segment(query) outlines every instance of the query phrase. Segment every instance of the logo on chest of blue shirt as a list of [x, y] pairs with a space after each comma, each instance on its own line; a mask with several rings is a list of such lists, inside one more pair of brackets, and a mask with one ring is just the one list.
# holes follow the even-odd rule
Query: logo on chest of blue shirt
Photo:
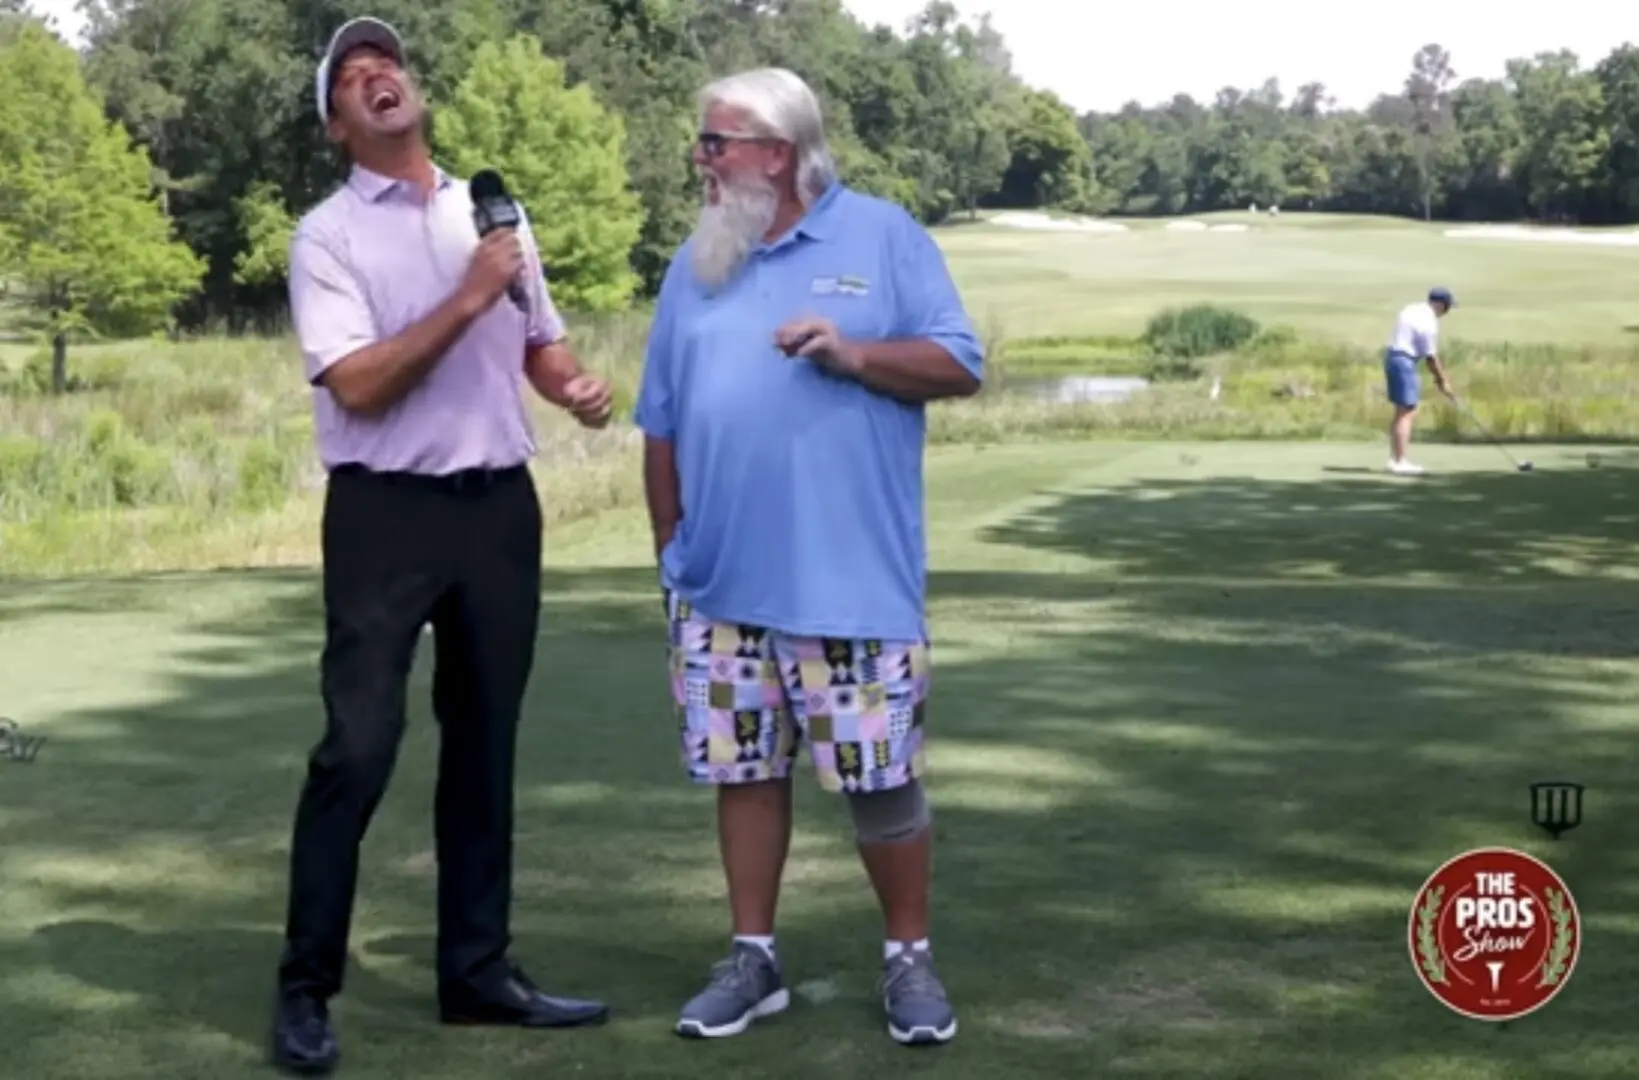
[[812, 282], [811, 289], [812, 294], [818, 296], [829, 296], [836, 295], [864, 297], [870, 295], [869, 283], [865, 278], [855, 275], [833, 275], [815, 277]]

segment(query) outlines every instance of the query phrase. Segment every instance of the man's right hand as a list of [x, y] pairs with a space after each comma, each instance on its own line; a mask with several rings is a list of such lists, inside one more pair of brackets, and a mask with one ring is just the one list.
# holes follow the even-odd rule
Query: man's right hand
[[487, 310], [519, 276], [524, 266], [524, 254], [522, 241], [513, 229], [496, 229], [482, 238], [470, 261], [461, 289], [476, 302], [480, 310]]

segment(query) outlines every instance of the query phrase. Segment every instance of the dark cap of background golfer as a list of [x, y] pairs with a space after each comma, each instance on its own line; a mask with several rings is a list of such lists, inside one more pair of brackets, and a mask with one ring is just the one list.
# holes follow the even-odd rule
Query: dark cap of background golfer
[[389, 55], [401, 68], [407, 64], [402, 39], [394, 28], [381, 20], [370, 17], [359, 17], [344, 23], [334, 34], [317, 68], [315, 87], [318, 115], [322, 124], [328, 124], [332, 71], [348, 52], [360, 46], [376, 47]]
[[1440, 302], [1445, 304], [1448, 309], [1456, 307], [1456, 303], [1450, 290], [1444, 287], [1436, 287], [1430, 291], [1427, 298], [1430, 303]]

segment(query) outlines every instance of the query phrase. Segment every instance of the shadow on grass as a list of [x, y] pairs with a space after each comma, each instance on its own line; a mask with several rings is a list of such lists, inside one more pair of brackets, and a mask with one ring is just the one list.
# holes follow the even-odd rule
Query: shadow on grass
[[1499, 470], [1434, 474], [1413, 478], [1355, 475], [1334, 466], [1323, 480], [1269, 480], [1239, 477], [1145, 480], [1094, 492], [1069, 492], [1028, 515], [987, 529], [985, 540], [1084, 555], [1105, 565], [1111, 575], [1163, 578], [1208, 575], [1227, 580], [1265, 580], [1420, 583], [1430, 580], [1541, 585], [1607, 577], [1612, 571], [1637, 570], [1634, 542], [1639, 541], [1639, 453], [1600, 454], [1599, 466], [1517, 473], [1499, 459]]
[[46, 589], [30, 588], [24, 583], [10, 583], [0, 578], [0, 623], [54, 615], [98, 615], [113, 611], [130, 611], [152, 606], [156, 595], [155, 583], [141, 579], [116, 582], [96, 579], [67, 582], [53, 582]]
[[[958, 1044], [934, 1056], [906, 1055], [881, 1034], [872, 991], [880, 931], [839, 804], [803, 779], [780, 945], [798, 1000], [793, 1012], [742, 1038], [705, 1046], [677, 1042], [668, 1026], [728, 933], [708, 796], [679, 779], [666, 705], [658, 606], [649, 568], [550, 573], [537, 669], [521, 739], [515, 929], [519, 956], [549, 989], [606, 996], [618, 1019], [601, 1033], [444, 1032], [431, 1024], [433, 734], [425, 663], [414, 674], [412, 731], [366, 847], [350, 986], [338, 1005], [350, 1075], [538, 1075], [542, 1069], [631, 1077], [851, 1076], [868, 1067], [978, 1079], [1007, 1071], [1149, 1078], [1611, 1078], [1631, 1076], [1639, 1038], [1626, 1032], [1639, 937], [1631, 708], [1639, 594], [1621, 575], [1634, 558], [1634, 473], [1616, 468], [1551, 479], [1461, 475], [1414, 486], [1223, 479], [1078, 493], [987, 534], [992, 543], [1086, 553], [1093, 561], [1075, 575], [944, 569], [931, 580], [938, 654], [931, 785], [939, 838], [935, 944], [964, 1024]], [[56, 715], [49, 759], [6, 773], [0, 833], [0, 990], [18, 1076], [128, 1077], [137, 1063], [163, 1061], [173, 1077], [256, 1076], [283, 911], [284, 851], [304, 754], [319, 728], [314, 678], [320, 615], [312, 573], [270, 572], [231, 579], [256, 600], [233, 619], [170, 628], [188, 644], [127, 701]], [[1450, 1015], [1417, 984], [1404, 941], [1409, 904], [1423, 878], [1460, 849], [1501, 842], [1546, 855], [1573, 887], [1588, 938], [1571, 984], [1548, 1009], [1504, 1032]], [[1589, 783], [1588, 822], [1555, 845], [1530, 832], [1526, 785], [1546, 772]], [[90, 586], [39, 631], [64, 634], [95, 607]]]
[[[267, 979], [247, 978], [247, 974], [265, 969], [269, 954], [276, 955], [282, 941], [273, 930], [230, 926], [174, 926], [160, 930], [145, 930], [105, 919], [79, 918], [46, 923], [36, 933], [40, 956], [59, 974], [127, 999], [142, 1001], [154, 1016], [221, 1034], [243, 1045], [261, 1045], [266, 1037], [271, 998]], [[376, 1009], [416, 1007], [416, 1000], [378, 976], [355, 956], [347, 980], [350, 994], [371, 1003]]]

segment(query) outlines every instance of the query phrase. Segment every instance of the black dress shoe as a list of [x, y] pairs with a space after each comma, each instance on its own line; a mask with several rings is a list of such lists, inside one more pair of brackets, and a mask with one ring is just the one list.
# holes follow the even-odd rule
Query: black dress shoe
[[272, 1058], [277, 1066], [294, 1074], [308, 1076], [325, 1074], [333, 1070], [339, 1057], [339, 1049], [325, 1003], [312, 997], [298, 995], [282, 996], [276, 1008], [272, 1036]]
[[445, 988], [440, 991], [441, 1021], [447, 1024], [471, 1024], [531, 1027], [569, 1027], [604, 1023], [608, 1016], [608, 1007], [602, 1002], [550, 996], [541, 992], [517, 967], [511, 967], [495, 983], [473, 988]]

